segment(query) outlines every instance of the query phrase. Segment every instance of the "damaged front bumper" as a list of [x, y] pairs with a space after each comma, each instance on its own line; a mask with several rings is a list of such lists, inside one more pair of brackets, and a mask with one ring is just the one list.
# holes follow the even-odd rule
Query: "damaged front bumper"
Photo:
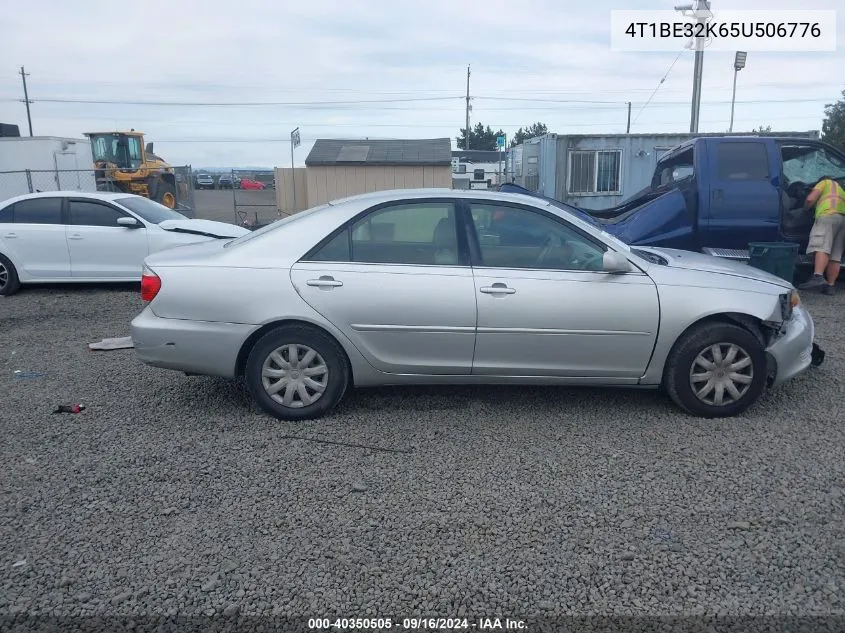
[[815, 330], [813, 320], [807, 311], [799, 304], [794, 310], [791, 317], [779, 335], [772, 342], [766, 350], [771, 365], [770, 372], [770, 387], [775, 388], [808, 369], [811, 365], [818, 366], [823, 362], [825, 354], [814, 340]]

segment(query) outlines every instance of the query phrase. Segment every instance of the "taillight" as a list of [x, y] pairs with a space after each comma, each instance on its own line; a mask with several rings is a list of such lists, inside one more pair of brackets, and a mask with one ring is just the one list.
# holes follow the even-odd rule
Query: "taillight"
[[161, 280], [159, 276], [145, 266], [142, 272], [141, 285], [141, 299], [145, 302], [149, 302], [153, 300], [161, 289]]

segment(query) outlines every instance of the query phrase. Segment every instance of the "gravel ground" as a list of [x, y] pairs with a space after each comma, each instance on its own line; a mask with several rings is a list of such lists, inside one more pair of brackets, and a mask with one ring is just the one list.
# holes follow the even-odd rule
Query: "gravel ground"
[[[828, 361], [767, 397], [742, 418], [712, 422], [683, 416], [658, 393], [540, 388], [437, 388], [368, 390], [352, 394], [333, 416], [313, 423], [282, 423], [258, 413], [239, 383], [144, 367], [130, 350], [90, 352], [87, 343], [128, 333], [128, 322], [142, 307], [135, 287], [34, 288], [0, 300], [0, 439], [0, 616], [125, 616], [141, 630], [152, 614], [205, 617], [286, 615], [316, 617], [506, 616], [523, 618], [564, 614], [644, 615], [699, 614], [820, 616], [845, 613], [845, 429], [841, 407], [845, 369], [845, 338], [841, 324], [845, 297], [806, 296]], [[88, 408], [80, 415], [51, 415], [57, 403], [80, 402]]]

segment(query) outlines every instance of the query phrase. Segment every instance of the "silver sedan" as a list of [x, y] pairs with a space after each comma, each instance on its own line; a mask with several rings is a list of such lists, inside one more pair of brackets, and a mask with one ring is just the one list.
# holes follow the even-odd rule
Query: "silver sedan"
[[769, 387], [776, 387], [811, 366], [815, 324], [789, 282], [746, 265], [679, 250], [631, 248], [609, 235], [582, 213], [519, 194], [427, 189], [380, 192], [348, 198], [296, 214], [240, 238], [192, 245], [155, 254], [146, 259], [141, 292], [148, 305], [131, 323], [135, 350], [145, 364], [195, 374], [243, 378], [261, 408], [280, 419], [310, 419], [328, 413], [351, 387], [408, 384], [464, 384], [491, 383], [664, 388], [673, 401], [686, 411], [701, 417], [727, 417], [745, 411]]

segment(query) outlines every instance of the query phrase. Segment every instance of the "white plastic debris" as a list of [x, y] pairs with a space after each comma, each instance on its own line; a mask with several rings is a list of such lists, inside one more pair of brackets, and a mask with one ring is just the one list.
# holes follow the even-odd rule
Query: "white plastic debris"
[[90, 343], [89, 345], [89, 349], [94, 350], [112, 350], [132, 348], [135, 346], [130, 335], [126, 337], [110, 338], [103, 338], [100, 342]]
[[26, 560], [19, 560], [12, 565], [12, 568], [17, 568], [22, 567], [26, 565]]

